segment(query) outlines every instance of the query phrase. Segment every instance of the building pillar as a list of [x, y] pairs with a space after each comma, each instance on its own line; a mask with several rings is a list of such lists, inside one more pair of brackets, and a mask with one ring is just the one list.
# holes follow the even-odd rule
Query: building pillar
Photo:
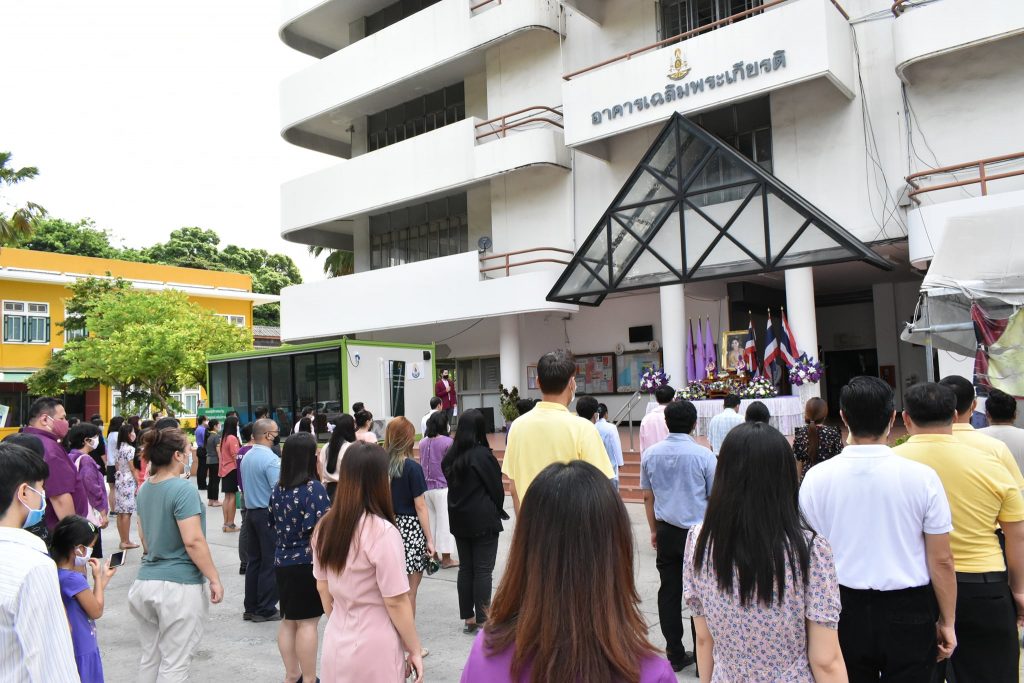
[[[790, 326], [800, 348], [793, 350], [796, 355], [804, 353], [818, 360], [818, 346], [814, 290], [813, 271], [811, 267], [785, 270], [786, 306], [786, 315]], [[800, 395], [808, 397], [821, 396], [821, 383], [804, 387]], [[784, 334], [784, 330], [780, 329], [775, 334], [780, 338]], [[799, 388], [794, 387], [794, 392]]]
[[670, 376], [670, 384], [677, 389], [684, 387], [690, 379], [686, 374], [685, 352], [686, 348], [686, 323], [684, 286], [680, 284], [663, 286], [659, 289], [661, 317], [661, 340], [664, 370]]
[[526, 395], [526, 387], [521, 385], [522, 370], [520, 357], [519, 318], [518, 314], [499, 317], [499, 345], [500, 383], [506, 388], [519, 387], [521, 395]]

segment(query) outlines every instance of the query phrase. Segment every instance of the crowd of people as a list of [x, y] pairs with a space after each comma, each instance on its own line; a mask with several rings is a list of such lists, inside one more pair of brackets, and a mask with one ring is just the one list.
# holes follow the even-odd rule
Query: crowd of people
[[[606, 407], [593, 396], [576, 396], [576, 362], [567, 351], [545, 353], [536, 366], [541, 400], [525, 405], [508, 431], [503, 461], [494, 457], [480, 410], [455, 415], [454, 380], [443, 375], [420, 431], [406, 417], [391, 418], [380, 442], [362, 403], [333, 421], [329, 442], [319, 445], [308, 415], [288, 435], [261, 410], [251, 422], [199, 418], [193, 439], [174, 419], [113, 418], [105, 430], [93, 420], [72, 426], [59, 399], [39, 398], [29, 409], [27, 426], [0, 443], [0, 643], [0, 680], [103, 681], [104, 673], [94, 622], [103, 616], [106, 587], [118, 569], [102, 559], [101, 531], [115, 514], [120, 551], [142, 547], [142, 563], [127, 596], [141, 642], [137, 681], [186, 681], [212, 605], [225, 595], [206, 537], [207, 509], [221, 507], [223, 533], [238, 533], [239, 571], [245, 575], [243, 621], [279, 622], [277, 639], [286, 681], [422, 681], [428, 655], [416, 626], [416, 595], [424, 574], [457, 567], [456, 594], [463, 632], [474, 638], [461, 680], [499, 682], [571, 681], [665, 683], [693, 664], [702, 682], [1017, 681], [1020, 649], [1017, 626], [1024, 612], [1024, 431], [1015, 427], [1016, 400], [996, 390], [987, 397], [988, 428], [974, 429], [978, 404], [972, 382], [956, 376], [907, 388], [898, 415], [893, 388], [876, 377], [855, 377], [841, 390], [839, 419], [829, 424], [827, 402], [811, 398], [792, 443], [774, 427], [766, 404], [726, 397], [723, 412], [707, 424], [708, 449], [696, 437], [697, 409], [664, 386], [640, 426], [640, 486], [659, 579], [657, 606], [665, 652], [651, 643], [635, 580], [635, 539], [618, 488], [623, 449]], [[492, 586], [505, 509], [504, 473], [517, 521], [501, 582]], [[890, 448], [898, 420], [910, 438]], [[694, 650], [685, 648], [687, 612]], [[327, 615], [326, 631], [320, 644], [317, 624]], [[139, 544], [131, 539], [133, 515]]]

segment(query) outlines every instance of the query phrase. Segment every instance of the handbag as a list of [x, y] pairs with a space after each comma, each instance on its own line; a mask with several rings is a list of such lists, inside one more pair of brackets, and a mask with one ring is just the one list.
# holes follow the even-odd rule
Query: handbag
[[[86, 519], [98, 527], [102, 526], [102, 514], [87, 501], [87, 512], [85, 516]], [[91, 463], [95, 464], [91, 457], [87, 454], [82, 453], [75, 461], [76, 471], [78, 474], [78, 478], [81, 479], [81, 463], [84, 457]]]

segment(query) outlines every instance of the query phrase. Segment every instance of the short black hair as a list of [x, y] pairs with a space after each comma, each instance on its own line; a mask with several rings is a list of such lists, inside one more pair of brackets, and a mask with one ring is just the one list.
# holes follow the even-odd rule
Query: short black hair
[[23, 484], [33, 486], [41, 481], [45, 481], [49, 475], [49, 469], [45, 461], [27, 448], [6, 441], [0, 443], [0, 514], [5, 514], [12, 503], [17, 489]]
[[437, 409], [441, 406], [442, 402], [440, 398], [436, 396], [430, 397], [429, 403], [431, 410]]
[[252, 435], [254, 422], [250, 422], [241, 427], [241, 439], [243, 443], [246, 443], [252, 439]]
[[163, 417], [156, 421], [153, 427], [159, 430], [169, 428], [180, 428], [180, 421], [173, 417]]
[[309, 416], [307, 415], [315, 414], [315, 412], [314, 408], [310, 407], [304, 407], [301, 414], [304, 416]]
[[450, 432], [450, 427], [448, 417], [446, 413], [442, 411], [438, 411], [430, 416], [427, 421], [424, 437], [431, 438], [439, 436], [447, 436]]
[[926, 382], [915, 384], [904, 392], [904, 404], [906, 412], [915, 424], [922, 427], [942, 426], [951, 424], [955, 416], [957, 404], [956, 394], [948, 386], [937, 383]]
[[656, 389], [654, 394], [658, 404], [668, 404], [674, 400], [676, 392], [674, 388], [667, 384]]
[[97, 539], [100, 532], [97, 526], [83, 517], [76, 515], [70, 515], [61, 519], [53, 530], [50, 540], [50, 555], [57, 562], [69, 559], [78, 545], [90, 547]]
[[593, 416], [599, 412], [599, 404], [596, 398], [592, 396], [583, 396], [578, 398], [576, 405], [576, 409], [577, 415], [588, 420], [592, 420]]
[[575, 359], [572, 353], [562, 348], [545, 354], [539, 359], [537, 369], [537, 382], [542, 392], [549, 395], [561, 394], [566, 388], [576, 372], [576, 366]]
[[723, 402], [725, 408], [736, 408], [740, 406], [741, 400], [739, 396], [735, 394], [730, 394], [724, 397]]
[[955, 375], [951, 375], [941, 379], [939, 384], [947, 387], [953, 392], [956, 397], [956, 410], [957, 414], [963, 414], [970, 410], [976, 398], [976, 394], [975, 389], [971, 381], [961, 376]]
[[894, 411], [894, 392], [891, 386], [878, 377], [866, 376], [853, 377], [840, 391], [840, 408], [852, 435], [866, 438], [882, 436], [888, 428]]
[[1, 442], [7, 443], [24, 447], [37, 455], [41, 458], [45, 458], [45, 449], [41, 439], [37, 435], [21, 432], [18, 432], [7, 435]]
[[770, 412], [766, 405], [760, 401], [755, 401], [748, 405], [745, 411], [745, 422], [754, 422], [770, 424]]
[[209, 419], [204, 415], [201, 415], [196, 418], [196, 422], [197, 426], [201, 425]]
[[101, 436], [101, 432], [100, 428], [90, 422], [81, 422], [70, 429], [65, 439], [66, 445], [69, 449], [79, 449], [83, 447], [86, 440], [95, 436]]
[[697, 410], [693, 403], [684, 399], [685, 400], [673, 401], [667, 405], [664, 412], [665, 421], [670, 433], [683, 434], [687, 434], [691, 433], [695, 426], [697, 421]]
[[63, 401], [57, 398], [44, 396], [36, 399], [30, 406], [27, 415], [27, 422], [31, 422], [44, 414], [51, 415], [55, 412], [56, 408], [63, 405]]
[[220, 426], [220, 421], [217, 419], [210, 419], [209, 421], [208, 428], [212, 430], [214, 430]]
[[265, 417], [269, 414], [269, 409], [264, 406], [256, 408], [254, 414], [254, 418], [258, 420]]
[[1002, 422], [1010, 422], [1016, 419], [1017, 407], [1016, 399], [1008, 393], [994, 388], [989, 394], [985, 406], [986, 412], [993, 419]]
[[521, 416], [531, 411], [535, 407], [535, 403], [534, 399], [527, 398], [523, 398], [516, 401], [516, 406], [519, 416]]

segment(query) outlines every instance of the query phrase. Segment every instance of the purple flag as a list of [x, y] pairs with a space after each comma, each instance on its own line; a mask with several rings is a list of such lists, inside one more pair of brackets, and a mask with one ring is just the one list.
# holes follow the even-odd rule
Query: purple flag
[[703, 333], [700, 319], [698, 319], [698, 328], [697, 337], [695, 345], [694, 357], [695, 367], [697, 373], [697, 377], [702, 378], [706, 377], [706, 363], [704, 350], [704, 346], [702, 341]]
[[695, 374], [694, 355], [694, 345], [692, 329], [692, 321], [688, 321], [689, 331], [687, 342], [686, 358], [687, 381], [693, 381], [699, 377]]
[[714, 363], [716, 367], [716, 374], [718, 369], [717, 359], [715, 351], [713, 336], [711, 328], [710, 320], [709, 317], [706, 321], [704, 345], [705, 364]]

